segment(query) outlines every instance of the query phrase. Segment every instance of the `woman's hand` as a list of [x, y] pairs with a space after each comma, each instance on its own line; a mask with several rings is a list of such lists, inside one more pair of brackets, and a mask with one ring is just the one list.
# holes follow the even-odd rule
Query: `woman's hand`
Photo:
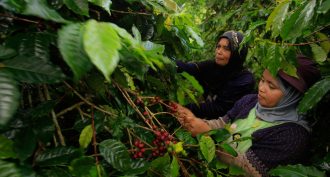
[[178, 120], [182, 126], [190, 132], [192, 133], [192, 136], [196, 136], [198, 134], [206, 132], [210, 130], [212, 130], [211, 129], [208, 124], [201, 119], [196, 117], [190, 110], [184, 107], [179, 104], [175, 103], [172, 104], [175, 104], [177, 108], [176, 111], [177, 111], [176, 113]]

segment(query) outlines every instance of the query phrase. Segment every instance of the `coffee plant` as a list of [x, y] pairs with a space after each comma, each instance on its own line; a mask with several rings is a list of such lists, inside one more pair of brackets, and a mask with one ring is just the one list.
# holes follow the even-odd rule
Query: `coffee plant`
[[221, 149], [232, 155], [238, 155], [226, 140], [231, 135], [230, 128], [210, 131], [206, 134], [193, 137], [181, 127], [176, 118], [176, 106], [173, 101], [182, 104], [198, 102], [204, 90], [193, 77], [186, 73], [177, 73], [174, 61], [178, 59], [187, 61], [213, 58], [213, 51], [218, 36], [227, 30], [235, 29], [245, 34], [244, 43], [250, 47], [246, 65], [258, 76], [263, 67], [268, 67], [273, 74], [281, 68], [293, 76], [295, 62], [294, 53], [298, 51], [315, 59], [322, 71], [322, 79], [307, 92], [298, 109], [308, 114], [314, 121], [313, 143], [309, 163], [277, 167], [270, 172], [271, 175], [280, 176], [299, 174], [303, 176], [324, 176], [329, 172], [330, 156], [328, 151], [330, 139], [327, 130], [330, 124], [328, 111], [330, 82], [329, 55], [330, 48], [329, 33], [329, 16], [330, 0], [309, 0], [253, 1], [157, 0], [0, 0], [0, 177], [94, 177], [117, 176], [228, 176], [242, 175], [242, 170], [225, 164], [216, 159], [216, 150]]

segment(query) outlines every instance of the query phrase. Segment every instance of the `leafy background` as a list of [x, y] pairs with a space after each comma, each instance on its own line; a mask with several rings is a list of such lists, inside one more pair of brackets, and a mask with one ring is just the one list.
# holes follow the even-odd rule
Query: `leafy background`
[[245, 34], [244, 43], [250, 47], [246, 64], [258, 78], [265, 66], [274, 74], [281, 68], [291, 75], [295, 73], [294, 66], [296, 62], [294, 56], [297, 51], [311, 57], [318, 63], [322, 73], [322, 79], [313, 86], [305, 95], [299, 106], [299, 111], [306, 113], [313, 123], [312, 144], [305, 164], [281, 166], [271, 171], [272, 176], [291, 176], [296, 173], [305, 176], [328, 176], [330, 163], [329, 147], [330, 139], [328, 131], [330, 116], [328, 111], [330, 82], [329, 52], [330, 48], [329, 33], [329, 16], [330, 0], [319, 0], [237, 1], [193, 0], [188, 2], [181, 0], [125, 0], [121, 1], [101, 0], [0, 0], [0, 6], [0, 158], [0, 177], [23, 176], [69, 176], [84, 176], [89, 177], [116, 176], [233, 176], [241, 174], [239, 169], [225, 165], [215, 159], [215, 149], [221, 148], [233, 155], [237, 154], [225, 140], [231, 134], [227, 129], [211, 131], [208, 136], [202, 135], [194, 138], [180, 127], [173, 114], [176, 110], [169, 101], [177, 101], [182, 104], [198, 101], [203, 91], [195, 79], [186, 73], [178, 74], [175, 68], [174, 60], [195, 61], [213, 58], [213, 52], [218, 36], [227, 30], [238, 30]]

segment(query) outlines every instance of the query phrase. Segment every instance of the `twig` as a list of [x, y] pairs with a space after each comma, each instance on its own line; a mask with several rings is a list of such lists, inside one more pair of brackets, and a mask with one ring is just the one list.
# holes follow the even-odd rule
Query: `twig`
[[[53, 109], [51, 111], [52, 119], [56, 129], [58, 135], [60, 140], [60, 144], [63, 146], [67, 146], [66, 145], [63, 134], [62, 135], [61, 129], [57, 120], [56, 114], [55, 113]], [[43, 85], [44, 89], [44, 90], [46, 97], [47, 100], [51, 100], [50, 93], [49, 95], [48, 89], [46, 85]]]
[[81, 106], [81, 105], [85, 103], [86, 102], [80, 102], [78, 103], [77, 103], [67, 108], [56, 114], [56, 117], [59, 117], [76, 108]]
[[189, 177], [190, 177], [190, 175], [186, 168], [180, 160], [179, 157], [178, 159], [176, 155], [173, 155], [173, 158], [176, 158], [182, 170], [184, 176]]
[[115, 83], [116, 87], [119, 89], [123, 96], [126, 100], [132, 107], [140, 116], [149, 127], [149, 128], [153, 128], [152, 127], [148, 122], [141, 112], [137, 107], [129, 96], [127, 92], [121, 88], [118, 84]]
[[32, 23], [39, 24], [40, 22], [30, 20], [22, 18], [21, 18], [14, 16], [9, 15], [1, 13], [0, 16], [6, 17], [9, 18], [13, 18], [11, 19], [22, 21]]
[[326, 41], [330, 41], [330, 37], [329, 39], [320, 40], [314, 41], [303, 43], [294, 44], [290, 43], [284, 43], [285, 45], [292, 46], [302, 46], [311, 44], [325, 42]]
[[72, 90], [75, 95], [76, 95], [83, 101], [87, 104], [94, 107], [96, 109], [102, 112], [111, 116], [116, 116], [115, 114], [107, 111], [97, 106], [91, 102], [86, 99], [81, 95], [70, 85], [66, 82], [64, 81], [63, 83], [69, 88]]
[[142, 12], [135, 12], [131, 11], [133, 12], [127, 11], [123, 11], [115, 10], [111, 9], [111, 12], [119, 13], [126, 14], [130, 14], [145, 15], [151, 15], [153, 14]]
[[[93, 142], [94, 154], [97, 154], [97, 149], [96, 144], [97, 146], [96, 137], [95, 123], [94, 120], [94, 108], [92, 105], [91, 112], [91, 120], [92, 124], [93, 138]], [[96, 164], [95, 162], [97, 169], [98, 169], [99, 161], [98, 156], [95, 156], [95, 160]], [[101, 177], [100, 171], [98, 170], [97, 170], [98, 174], [99, 177]]]

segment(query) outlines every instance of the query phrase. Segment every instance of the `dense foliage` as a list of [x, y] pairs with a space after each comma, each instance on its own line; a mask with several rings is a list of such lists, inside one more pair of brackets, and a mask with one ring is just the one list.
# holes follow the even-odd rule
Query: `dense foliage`
[[295, 61], [294, 54], [298, 51], [313, 58], [320, 66], [323, 77], [306, 94], [299, 107], [300, 112], [306, 112], [314, 121], [313, 144], [310, 155], [306, 155], [306, 159], [311, 159], [307, 164], [279, 167], [270, 172], [274, 175], [283, 176], [295, 173], [304, 176], [324, 176], [330, 169], [330, 155], [328, 151], [330, 139], [327, 129], [330, 124], [328, 111], [330, 82], [330, 63], [329, 16], [330, 0], [235, 1], [195, 0], [187, 2], [180, 0], [123, 0], [119, 1], [103, 0], [0, 0], [0, 177], [23, 176], [59, 176], [63, 177], [82, 176], [90, 177], [113, 176], [231, 176], [241, 173], [239, 169], [226, 166], [216, 159], [215, 152], [218, 147], [233, 155], [237, 154], [225, 140], [230, 134], [230, 129], [215, 130], [195, 138], [181, 128], [175, 118], [175, 108], [170, 101], [176, 101], [182, 104], [198, 101], [203, 90], [194, 78], [186, 73], [178, 74], [173, 61], [177, 59], [186, 60], [202, 60], [212, 58], [215, 43], [219, 34], [230, 29], [242, 31], [245, 35], [244, 43], [250, 47], [246, 64], [257, 76], [265, 66], [274, 74], [281, 68], [293, 76]]

